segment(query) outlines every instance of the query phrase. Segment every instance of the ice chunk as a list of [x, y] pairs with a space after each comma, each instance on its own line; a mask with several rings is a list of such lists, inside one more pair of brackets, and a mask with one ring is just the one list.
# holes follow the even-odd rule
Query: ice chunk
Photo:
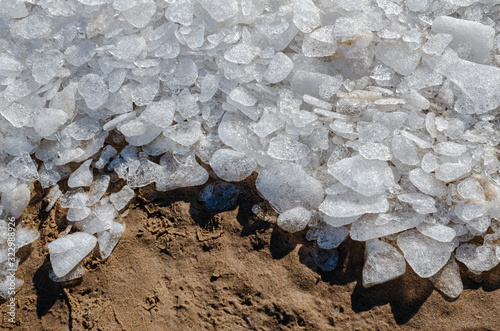
[[406, 263], [404, 258], [395, 247], [388, 243], [376, 239], [374, 240], [370, 240], [366, 242], [365, 253], [365, 261], [362, 274], [362, 283], [365, 288], [392, 280], [404, 274], [406, 270]]
[[248, 64], [261, 52], [260, 48], [248, 45], [242, 44], [238, 44], [227, 50], [224, 54], [224, 58], [228, 61], [233, 63], [242, 64]]
[[21, 156], [16, 157], [11, 161], [7, 165], [5, 169], [9, 174], [18, 179], [26, 181], [34, 181], [38, 179], [38, 175], [37, 166], [28, 153], [22, 153]]
[[278, 83], [282, 81], [289, 75], [292, 70], [294, 65], [292, 60], [288, 56], [281, 52], [277, 52], [273, 57], [269, 63], [268, 69], [264, 72], [264, 77], [269, 83], [274, 84]]
[[[187, 119], [196, 115], [200, 112], [199, 106], [198, 105], [196, 96], [192, 95], [187, 88], [180, 92], [177, 96], [177, 109], [183, 118]], [[171, 104], [163, 104], [167, 107], [163, 112], [168, 112], [171, 108]], [[170, 114], [164, 114], [167, 115], [164, 121], [168, 121], [169, 117], [168, 116]]]
[[406, 4], [409, 10], [416, 12], [418, 12], [425, 11], [428, 7], [431, 2], [432, 1], [426, 0], [407, 0]]
[[415, 147], [413, 143], [401, 135], [393, 136], [392, 143], [392, 152], [395, 158], [396, 158], [403, 163], [407, 165], [415, 165], [420, 162], [420, 158]]
[[423, 192], [423, 193], [438, 197], [441, 197], [447, 193], [447, 189], [445, 185], [440, 181], [436, 179], [433, 174], [429, 174], [419, 168], [409, 171], [409, 178], [413, 185]]
[[62, 277], [60, 277], [56, 276], [53, 270], [49, 271], [48, 275], [51, 280], [57, 283], [61, 283], [68, 282], [72, 280], [78, 279], [83, 277], [85, 273], [85, 269], [80, 265], [79, 265], [73, 269], [69, 273]]
[[444, 267], [450, 258], [451, 254], [455, 247], [455, 243], [446, 243], [437, 241], [420, 233], [416, 230], [410, 230], [400, 234], [397, 239], [397, 245], [402, 251], [409, 264], [412, 268], [420, 277], [425, 278], [435, 275], [440, 269]]
[[101, 76], [94, 74], [87, 74], [80, 79], [78, 87], [78, 90], [80, 94], [84, 99], [87, 105], [91, 109], [96, 109], [102, 106], [108, 99], [109, 93], [108, 89], [103, 80]]
[[31, 110], [22, 104], [15, 102], [6, 107], [2, 107], [0, 111], [1, 115], [11, 123], [14, 127], [19, 128], [25, 126], [33, 126], [31, 115]]
[[44, 137], [48, 137], [55, 133], [68, 119], [68, 114], [64, 111], [59, 109], [49, 108], [37, 108], [33, 114], [33, 125], [35, 130], [40, 136]]
[[1, 200], [3, 207], [5, 213], [15, 218], [19, 218], [24, 210], [29, 204], [31, 194], [30, 190], [26, 184], [22, 184], [7, 192], [2, 193]]
[[490, 26], [469, 20], [455, 18], [447, 16], [439, 16], [433, 21], [431, 31], [435, 33], [444, 33], [454, 36], [449, 45], [452, 49], [457, 50], [463, 44], [469, 44], [472, 50], [469, 59], [474, 62], [481, 63], [487, 59], [492, 48], [495, 34], [495, 30]]
[[67, 216], [67, 220], [70, 221], [79, 221], [84, 219], [90, 215], [91, 211], [91, 209], [87, 207], [82, 207], [84, 208], [70, 208], [68, 211]]
[[349, 233], [349, 229], [346, 227], [335, 227], [327, 225], [321, 229], [318, 234], [317, 241], [317, 245], [321, 248], [327, 250], [337, 248], [345, 239]]
[[321, 13], [320, 9], [316, 6], [312, 0], [293, 0], [293, 10], [294, 14], [293, 17], [293, 21], [296, 26], [300, 30], [304, 33], [309, 33], [321, 24]]
[[102, 129], [99, 120], [87, 116], [69, 124], [64, 130], [67, 133], [75, 140], [89, 140], [93, 138]]
[[94, 248], [98, 240], [93, 236], [89, 234], [80, 232], [66, 235], [51, 242], [48, 246], [52, 268], [57, 277], [62, 277], [67, 274], [85, 258]]
[[106, 192], [109, 185], [110, 180], [110, 176], [106, 175], [100, 175], [92, 184], [88, 193], [88, 198], [86, 202], [86, 206], [91, 206], [97, 203], [102, 197]]
[[480, 185], [478, 181], [472, 178], [468, 178], [458, 183], [457, 187], [457, 191], [460, 196], [464, 199], [473, 199], [484, 200], [485, 196], [483, 187]]
[[139, 35], [135, 34], [134, 35], [130, 35], [122, 37], [114, 47], [109, 52], [118, 58], [118, 59], [130, 62], [134, 61], [142, 52], [146, 50], [146, 42], [144, 38]]
[[455, 299], [459, 297], [463, 290], [463, 284], [461, 279], [459, 267], [457, 263], [454, 255], [452, 255], [450, 259], [446, 265], [437, 273], [429, 278], [436, 288], [445, 295], [450, 298]]
[[59, 198], [62, 194], [62, 193], [58, 185], [54, 185], [49, 191], [49, 192], [46, 197], [49, 202], [49, 203], [46, 208], [45, 211], [48, 212], [51, 210]]
[[35, 79], [35, 81], [41, 84], [46, 84], [50, 82], [50, 80], [62, 72], [62, 67], [64, 64], [64, 55], [57, 50], [51, 50], [38, 54], [33, 58], [32, 71], [32, 75]]
[[77, 67], [78, 67], [90, 61], [97, 52], [96, 48], [96, 44], [88, 40], [84, 40], [78, 44], [69, 46], [65, 51], [64, 54], [68, 62]]
[[454, 181], [466, 175], [471, 171], [471, 167], [469, 165], [461, 163], [444, 163], [438, 167], [438, 168], [435, 172], [436, 178], [446, 183]]
[[378, 44], [376, 48], [376, 56], [379, 61], [392, 68], [398, 73], [402, 75], [409, 75], [413, 73], [419, 64], [421, 56], [421, 52], [417, 50], [412, 50], [407, 43], [400, 41], [395, 42], [389, 41], [383, 41]]
[[451, 242], [455, 238], [456, 234], [455, 229], [445, 225], [437, 223], [424, 223], [417, 224], [417, 230], [423, 234], [431, 238], [441, 242]]
[[51, 32], [52, 28], [52, 22], [50, 18], [44, 15], [37, 13], [35, 13], [20, 20], [14, 21], [16, 22], [12, 25], [11, 32], [14, 34], [20, 35], [22, 38], [29, 39], [35, 39], [45, 37]]
[[258, 99], [254, 96], [252, 94], [249, 90], [244, 87], [240, 85], [234, 89], [230, 92], [229, 97], [233, 100], [243, 105], [248, 107], [253, 106], [257, 103]]
[[284, 120], [281, 118], [279, 113], [276, 108], [270, 107], [265, 107], [263, 114], [261, 118], [254, 128], [255, 133], [260, 137], [265, 137], [269, 135], [279, 129], [284, 125]]
[[128, 186], [126, 184], [119, 192], [111, 194], [110, 197], [110, 201], [118, 211], [123, 209], [135, 195], [135, 191]]
[[376, 215], [365, 215], [353, 223], [352, 222], [350, 235], [353, 240], [360, 241], [365, 241], [382, 237], [413, 228], [424, 221], [424, 216], [416, 214], [412, 212], [400, 212], [396, 213], [391, 213]]
[[86, 205], [88, 198], [87, 194], [86, 194], [82, 188], [73, 191], [69, 191], [62, 195], [61, 197], [60, 204], [62, 208], [84, 208]]
[[294, 161], [299, 160], [305, 158], [309, 154], [310, 150], [308, 146], [290, 138], [283, 136], [279, 136], [271, 138], [269, 145], [267, 153], [272, 157], [279, 160]]
[[110, 158], [114, 157], [117, 153], [116, 149], [110, 145], [107, 145], [103, 150], [98, 160], [96, 161], [95, 166], [96, 169], [103, 169], [109, 162]]
[[389, 207], [388, 201], [383, 195], [377, 196], [372, 196], [368, 197], [353, 191], [349, 191], [341, 195], [333, 195], [335, 196], [328, 195], [321, 205], [319, 206], [319, 210], [329, 216], [339, 218], [345, 218], [370, 213], [383, 213], [388, 211]]
[[118, 243], [126, 228], [125, 224], [121, 224], [113, 221], [111, 228], [105, 231], [99, 232], [97, 234], [97, 238], [99, 245], [100, 254], [102, 259], [107, 259], [110, 255], [115, 247]]
[[39, 238], [39, 234], [37, 230], [28, 227], [23, 224], [21, 224], [16, 227], [16, 250], [29, 244], [33, 242], [37, 239]]
[[391, 160], [392, 156], [390, 148], [385, 145], [381, 143], [373, 142], [369, 142], [362, 145], [358, 150], [361, 156], [362, 156], [366, 159], [371, 160], [379, 160], [384, 161]]
[[200, 3], [208, 12], [213, 19], [218, 22], [222, 22], [227, 20], [233, 17], [237, 14], [238, 10], [238, 3], [232, 0], [198, 0]]
[[459, 144], [454, 142], [442, 142], [433, 146], [434, 151], [439, 154], [449, 156], [459, 156], [466, 152], [468, 148], [464, 145]]
[[200, 90], [201, 88], [201, 93], [197, 99], [201, 102], [206, 102], [210, 100], [215, 94], [218, 91], [219, 87], [220, 80], [219, 76], [209, 74], [202, 78], [200, 83], [201, 85]]
[[192, 23], [193, 20], [194, 6], [191, 0], [177, 0], [169, 5], [165, 13], [166, 18], [173, 22], [188, 26]]
[[453, 38], [453, 36], [449, 34], [445, 33], [437, 33], [437, 34], [430, 36], [428, 41], [426, 42], [422, 48], [422, 49], [426, 54], [437, 55], [442, 55], [444, 52], [446, 48]]
[[437, 157], [431, 153], [426, 153], [422, 159], [421, 164], [421, 168], [427, 173], [429, 173], [435, 171], [439, 166], [439, 161]]
[[68, 180], [68, 185], [70, 188], [90, 186], [93, 180], [93, 176], [92, 172], [89, 168], [92, 161], [92, 159], [89, 159], [80, 165], [80, 167], [73, 172], [70, 176]]
[[82, 231], [87, 233], [92, 234], [110, 229], [115, 218], [117, 214], [116, 210], [111, 203], [102, 203], [95, 206], [89, 216], [81, 221], [75, 222], [75, 225]]
[[174, 141], [178, 143], [183, 146], [190, 146], [197, 142], [200, 138], [202, 134], [200, 122], [194, 120], [187, 122], [182, 122], [173, 126], [172, 129], [167, 136]]
[[310, 35], [305, 35], [302, 45], [302, 51], [304, 56], [309, 57], [324, 57], [333, 55], [337, 49], [337, 45], [336, 42], [332, 43], [323, 42], [318, 40], [314, 38]]
[[496, 67], [492, 66], [483, 65], [461, 59], [452, 51], [448, 49], [442, 57], [429, 61], [429, 65], [435, 70], [441, 74], [446, 76], [452, 82], [457, 85], [472, 102], [472, 107], [468, 107], [468, 112], [482, 114], [496, 108], [500, 105], [500, 89], [496, 88], [500, 83], [500, 69]]
[[[174, 161], [169, 157], [169, 170], [162, 173], [160, 177], [156, 179], [156, 189], [159, 191], [172, 190], [181, 187], [187, 187], [201, 185], [205, 183], [208, 180], [209, 176], [208, 172], [201, 166], [197, 163], [194, 156], [190, 155], [181, 161]], [[166, 167], [165, 163], [164, 167]]]
[[278, 216], [277, 223], [278, 225], [286, 230], [291, 232], [295, 232], [300, 231], [306, 228], [306, 227], [309, 222], [312, 215], [308, 210], [304, 208], [299, 206], [285, 211]]
[[243, 153], [228, 149], [218, 149], [213, 155], [210, 160], [210, 165], [218, 177], [224, 180], [232, 182], [238, 182], [248, 177], [256, 169], [257, 165], [256, 161], [253, 158], [249, 157]]
[[324, 191], [321, 183], [317, 180], [306, 173], [301, 166], [290, 162], [281, 161], [273, 163], [261, 170], [256, 181], [256, 186], [259, 192], [275, 207], [278, 212], [284, 211], [299, 206], [309, 209], [315, 209], [319, 206], [323, 199]]
[[486, 244], [487, 245], [478, 246], [474, 244], [470, 243], [465, 243], [458, 247], [456, 251], [456, 259], [461, 262], [465, 264], [471, 271], [478, 274], [484, 271], [490, 270], [499, 264], [500, 260], [498, 258], [495, 253], [495, 249], [491, 246]]
[[377, 160], [369, 160], [365, 159], [361, 156], [358, 155], [353, 157], [344, 159], [330, 166], [328, 170], [330, 174], [338, 180], [344, 185], [364, 195], [369, 196], [379, 195], [395, 184], [394, 176], [391, 169], [386, 162]]
[[123, 14], [127, 21], [127, 22], [137, 28], [143, 28], [147, 26], [150, 22], [154, 15], [156, 11], [156, 4], [154, 0], [136, 0], [133, 7], [123, 11]]
[[397, 196], [398, 200], [402, 202], [409, 203], [417, 213], [422, 214], [428, 214], [437, 212], [435, 205], [435, 200], [429, 196], [419, 193], [404, 193]]
[[14, 277], [14, 279], [5, 277], [0, 282], [0, 296], [5, 299], [7, 299], [13, 295], [12, 291], [16, 292], [21, 288], [24, 283], [21, 279]]

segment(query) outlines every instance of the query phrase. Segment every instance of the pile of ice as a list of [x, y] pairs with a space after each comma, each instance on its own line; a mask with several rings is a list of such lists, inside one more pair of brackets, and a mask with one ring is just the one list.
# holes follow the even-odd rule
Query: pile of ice
[[[81, 261], [98, 246], [102, 258], [108, 257], [125, 229], [119, 214], [134, 195], [133, 189], [153, 183], [159, 191], [204, 184], [210, 175], [201, 164], [208, 164], [223, 181], [240, 181], [257, 171], [257, 189], [279, 214], [278, 224], [289, 231], [308, 229], [307, 237], [317, 243], [312, 256], [324, 271], [334, 269], [338, 255], [335, 249], [348, 237], [367, 243], [363, 282], [366, 287], [396, 278], [405, 272], [407, 263], [419, 276], [431, 279], [441, 291], [455, 298], [462, 289], [457, 259], [476, 276], [500, 263], [500, 177], [499, 173], [500, 37], [500, 6], [496, 1], [476, 0], [314, 0], [269, 1], [243, 0], [0, 0], [0, 184], [2, 216], [20, 217], [36, 181], [48, 191], [49, 211], [57, 200], [67, 211], [68, 231], [48, 245], [55, 281], [69, 280], [82, 275]], [[107, 194], [109, 183], [115, 176], [127, 181], [118, 193]], [[7, 245], [1, 245], [0, 255], [5, 262]], [[62, 193], [59, 183], [67, 183], [68, 190]], [[210, 199], [210, 190], [203, 191], [203, 199]]]

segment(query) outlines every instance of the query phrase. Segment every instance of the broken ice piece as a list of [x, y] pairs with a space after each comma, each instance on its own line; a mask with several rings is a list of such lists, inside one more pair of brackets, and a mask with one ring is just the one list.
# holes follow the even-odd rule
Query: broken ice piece
[[87, 207], [82, 207], [84, 208], [71, 208], [68, 210], [67, 217], [66, 217], [68, 221], [78, 221], [82, 220], [90, 215], [91, 211], [91, 209]]
[[84, 99], [87, 105], [91, 109], [96, 109], [103, 105], [107, 101], [109, 94], [108, 88], [107, 88], [102, 77], [98, 75], [94, 74], [87, 74], [80, 79], [78, 87], [78, 90], [80, 94]]
[[465, 243], [458, 247], [456, 251], [456, 259], [461, 262], [465, 264], [471, 271], [477, 274], [481, 273], [481, 272], [490, 270], [500, 263], [500, 261], [496, 255], [495, 250], [492, 246], [485, 244], [487, 245], [478, 246], [474, 244], [470, 243]]
[[277, 220], [277, 224], [284, 229], [291, 232], [295, 232], [303, 230], [309, 222], [312, 215], [308, 210], [302, 207], [296, 207], [285, 211], [279, 215]]
[[48, 275], [51, 280], [55, 282], [60, 283], [68, 282], [75, 279], [81, 278], [83, 277], [85, 273], [85, 269], [80, 265], [78, 265], [65, 275], [61, 277], [59, 277], [55, 274], [53, 270], [50, 271]]
[[316, 209], [322, 201], [324, 196], [324, 191], [321, 182], [306, 173], [302, 167], [294, 163], [281, 161], [283, 162], [276, 162], [264, 168], [260, 171], [256, 181], [256, 186], [258, 190], [266, 200], [268, 200], [275, 209], [280, 212], [299, 206], [309, 209]]
[[480, 185], [478, 181], [473, 178], [468, 178], [458, 183], [457, 188], [457, 193], [464, 199], [473, 199], [484, 200], [485, 195], [484, 194], [484, 190], [482, 186]]
[[92, 184], [90, 187], [88, 194], [88, 199], [86, 203], [87, 208], [88, 207], [92, 206], [98, 202], [106, 192], [110, 182], [110, 176], [108, 175], [100, 175]]
[[420, 233], [416, 230], [410, 230], [400, 234], [397, 238], [397, 244], [403, 253], [405, 258], [414, 271], [422, 278], [427, 278], [436, 274], [448, 261], [455, 246], [454, 242], [445, 243], [437, 241]]
[[359, 155], [353, 157], [343, 159], [328, 168], [329, 173], [344, 185], [368, 197], [384, 193], [388, 188], [392, 187], [395, 183], [393, 172], [386, 162], [377, 160], [368, 160]]
[[82, 231], [90, 234], [94, 234], [101, 231], [104, 231], [110, 228], [117, 214], [116, 210], [111, 203], [102, 203], [102, 202], [94, 207], [93, 207], [92, 211], [88, 217], [80, 221], [74, 223], [76, 227]]
[[470, 172], [471, 168], [469, 165], [461, 163], [444, 163], [437, 168], [439, 169], [435, 170], [436, 178], [446, 183], [454, 181], [464, 176]]
[[346, 227], [335, 227], [328, 225], [320, 230], [318, 234], [317, 241], [318, 246], [323, 249], [333, 249], [338, 247], [345, 239], [349, 233], [349, 229]]
[[21, 279], [14, 277], [14, 281], [10, 278], [5, 277], [1, 282], [0, 280], [0, 295], [3, 299], [7, 299], [12, 296], [21, 288], [24, 283]]
[[447, 190], [446, 186], [440, 181], [436, 179], [436, 177], [432, 174], [428, 174], [423, 169], [418, 168], [410, 171], [409, 174], [409, 178], [413, 185], [417, 188], [423, 193], [438, 197], [441, 197], [446, 194]]
[[26, 181], [35, 181], [38, 177], [37, 165], [33, 160], [29, 154], [23, 152], [20, 156], [16, 157], [11, 161], [7, 164], [6, 169], [7, 172], [18, 179]]
[[292, 70], [294, 65], [292, 60], [288, 56], [281, 52], [277, 52], [269, 63], [267, 70], [264, 73], [264, 77], [269, 83], [274, 84], [278, 83], [285, 79], [289, 75]]
[[7, 192], [4, 192], [1, 197], [1, 203], [3, 207], [4, 212], [8, 215], [10, 215], [15, 218], [19, 218], [24, 210], [28, 205], [30, 200], [31, 192], [27, 184], [22, 184]]
[[452, 299], [455, 299], [459, 297], [463, 290], [463, 285], [460, 274], [459, 267], [457, 263], [454, 255], [452, 254], [447, 264], [437, 273], [429, 278], [436, 288], [442, 293], [446, 296]]
[[66, 275], [92, 251], [97, 243], [97, 239], [93, 236], [89, 234], [81, 232], [78, 232], [66, 235], [53, 241], [48, 245], [52, 269], [57, 277], [62, 277]]
[[118, 223], [113, 221], [111, 228], [105, 231], [99, 232], [97, 234], [97, 238], [99, 245], [100, 254], [102, 259], [106, 259], [108, 258], [119, 241], [124, 232], [126, 227], [125, 224]]
[[374, 214], [368, 214], [363, 216], [351, 224], [350, 236], [353, 240], [360, 241], [365, 241], [382, 237], [397, 233], [414, 227], [420, 224], [424, 221], [424, 216], [410, 212], [397, 212], [399, 213]]
[[375, 239], [366, 242], [365, 255], [365, 261], [362, 274], [362, 283], [365, 288], [392, 280], [404, 274], [406, 270], [406, 263], [404, 258], [395, 247], [394, 248], [391, 244]]
[[87, 195], [82, 188], [73, 191], [69, 191], [62, 195], [60, 200], [60, 204], [62, 208], [82, 208], [86, 206], [86, 203], [88, 199]]
[[93, 176], [92, 172], [89, 168], [92, 161], [92, 159], [89, 159], [80, 165], [80, 167], [75, 170], [70, 176], [68, 180], [68, 185], [70, 188], [81, 187], [85, 187], [90, 186], [93, 180]]
[[428, 214], [437, 212], [435, 205], [435, 200], [429, 196], [419, 193], [404, 193], [397, 196], [398, 200], [402, 202], [409, 203], [417, 213], [422, 214]]
[[110, 198], [110, 202], [114, 205], [115, 209], [119, 211], [122, 210], [135, 195], [135, 193], [133, 189], [132, 189], [127, 185], [125, 185], [119, 192], [111, 194], [109, 198]]
[[218, 149], [212, 156], [209, 163], [217, 176], [225, 181], [236, 182], [240, 181], [248, 177], [257, 168], [257, 164], [255, 160], [244, 153], [228, 149]]
[[432, 224], [423, 222], [417, 225], [416, 229], [423, 234], [431, 238], [441, 242], [450, 242], [456, 237], [456, 232], [453, 228], [437, 223]]
[[367, 197], [366, 196], [353, 191], [349, 191], [340, 195], [328, 195], [319, 207], [319, 210], [329, 216], [339, 218], [345, 218], [370, 213], [382, 213], [387, 212], [389, 208], [389, 204], [387, 200], [383, 195]]

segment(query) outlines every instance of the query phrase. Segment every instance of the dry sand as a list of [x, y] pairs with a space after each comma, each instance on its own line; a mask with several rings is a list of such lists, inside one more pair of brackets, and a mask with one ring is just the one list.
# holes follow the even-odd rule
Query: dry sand
[[47, 245], [65, 229], [64, 211], [57, 206], [49, 214], [42, 211], [48, 203], [43, 199], [46, 192], [37, 187], [24, 217], [27, 224], [40, 229], [41, 237], [29, 247], [21, 251], [22, 262], [17, 275], [26, 282], [17, 294], [17, 325], [7, 322], [5, 302], [1, 304], [2, 318], [0, 328], [19, 330], [336, 330], [500, 330], [500, 266], [485, 274], [480, 284], [463, 277], [466, 289], [457, 300], [450, 302], [433, 289], [430, 282], [415, 275], [409, 266], [407, 273], [399, 279], [367, 289], [360, 286], [363, 261], [363, 244], [349, 240], [341, 245], [339, 266], [332, 272], [321, 272], [310, 257], [311, 243], [306, 241], [304, 233], [290, 234], [254, 216], [251, 211], [253, 204], [261, 201], [251, 185], [239, 184], [242, 190], [235, 208], [214, 215], [207, 213], [204, 205], [197, 201], [198, 188], [159, 193], [148, 187], [135, 190], [138, 194], [128, 207], [129, 213], [123, 220], [127, 225], [125, 234], [108, 260], [103, 261], [94, 253], [83, 262], [87, 272], [83, 279], [63, 286], [48, 279], [50, 267]]

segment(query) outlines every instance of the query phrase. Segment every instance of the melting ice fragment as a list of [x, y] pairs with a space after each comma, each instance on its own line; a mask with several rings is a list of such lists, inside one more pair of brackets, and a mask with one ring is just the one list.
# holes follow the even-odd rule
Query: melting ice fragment
[[404, 274], [406, 270], [406, 263], [404, 258], [395, 247], [390, 244], [380, 240], [374, 239], [366, 242], [365, 253], [365, 263], [363, 267], [362, 278], [362, 283], [365, 288], [392, 280]]
[[278, 225], [286, 230], [291, 232], [295, 232], [303, 230], [307, 225], [312, 215], [308, 210], [302, 207], [296, 207], [291, 209], [287, 210], [280, 214], [277, 220]]
[[377, 160], [368, 160], [359, 155], [349, 158], [345, 158], [329, 167], [328, 172], [344, 185], [366, 196], [372, 196], [382, 194], [389, 188], [395, 184], [394, 176], [391, 169], [386, 162]]
[[259, 192], [280, 212], [299, 206], [309, 209], [316, 209], [320, 204], [323, 199], [324, 194], [324, 190], [320, 182], [306, 173], [301, 166], [294, 163], [284, 161], [280, 161], [272, 164], [261, 170], [256, 181], [256, 186]]
[[455, 247], [455, 244], [450, 242], [446, 243], [437, 241], [420, 233], [416, 230], [410, 230], [400, 234], [397, 239], [397, 245], [402, 250], [406, 260], [415, 272], [422, 278], [427, 278], [434, 275], [447, 263], [450, 258], [451, 254]]
[[224, 180], [232, 182], [238, 182], [248, 177], [256, 169], [257, 165], [256, 161], [243, 153], [228, 149], [218, 149], [212, 156], [209, 163], [212, 168], [218, 177]]
[[52, 268], [56, 276], [61, 277], [65, 276], [93, 250], [98, 240], [93, 236], [89, 234], [81, 232], [77, 232], [75, 233], [66, 235], [51, 242], [48, 246]]

